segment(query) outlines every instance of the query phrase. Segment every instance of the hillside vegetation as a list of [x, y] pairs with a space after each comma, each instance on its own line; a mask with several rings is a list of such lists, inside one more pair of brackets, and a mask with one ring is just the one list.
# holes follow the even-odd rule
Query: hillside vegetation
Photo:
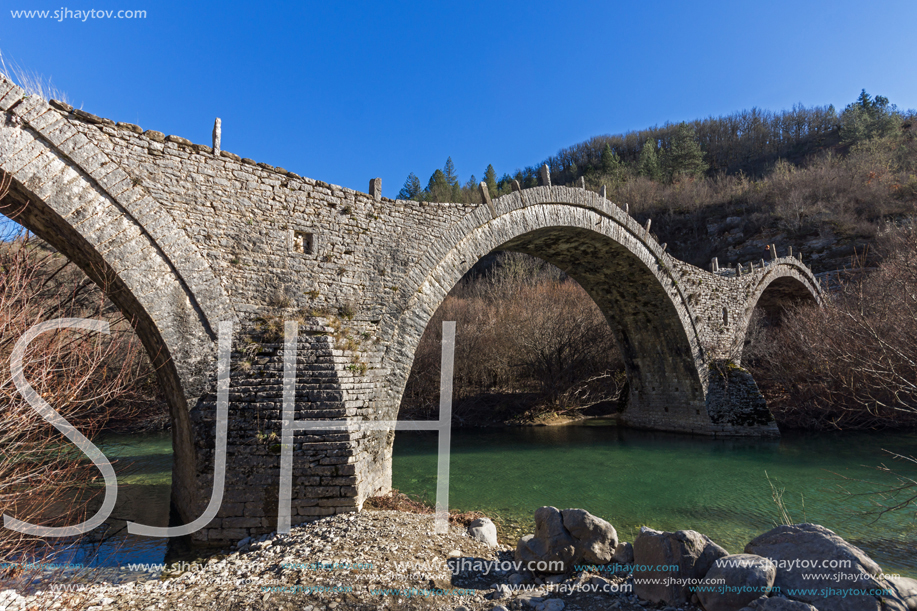
[[[525, 188], [538, 185], [538, 170], [544, 163], [550, 168], [552, 184], [573, 185], [584, 179], [586, 188], [598, 191], [605, 185], [610, 200], [628, 208], [642, 222], [652, 216], [655, 233], [673, 255], [701, 267], [717, 256], [721, 265], [759, 259], [768, 244], [774, 243], [782, 253], [790, 246], [804, 255], [817, 273], [846, 266], [855, 252], [866, 255], [870, 264], [875, 262], [867, 247], [886, 221], [897, 221], [913, 212], [917, 198], [917, 118], [913, 111], [901, 111], [882, 96], [871, 97], [865, 91], [839, 114], [833, 106], [805, 108], [776, 113], [754, 109], [730, 115], [656, 127], [616, 136], [600, 136], [564, 149], [543, 162], [499, 177], [491, 165], [482, 177], [493, 197], [510, 192], [515, 179]], [[412, 173], [398, 197], [427, 201], [480, 201], [479, 181], [473, 176], [461, 186], [450, 157], [443, 169], [434, 171], [425, 188]]]

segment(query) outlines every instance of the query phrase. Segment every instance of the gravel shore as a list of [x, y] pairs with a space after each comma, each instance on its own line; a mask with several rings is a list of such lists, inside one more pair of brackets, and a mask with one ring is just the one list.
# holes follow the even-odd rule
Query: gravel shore
[[432, 609], [482, 611], [510, 609], [552, 611], [640, 610], [656, 606], [638, 603], [629, 591], [629, 578], [622, 574], [583, 572], [543, 579], [515, 566], [512, 547], [492, 548], [468, 536], [463, 527], [451, 526], [447, 534], [434, 534], [433, 516], [391, 511], [366, 511], [359, 513], [334, 516], [294, 528], [290, 534], [269, 536], [252, 542], [243, 542], [240, 548], [197, 565], [187, 563], [176, 571], [163, 575], [152, 573], [149, 579], [120, 584], [92, 583], [80, 586], [81, 590], [62, 593], [48, 590], [23, 598], [11, 590], [0, 591], [0, 611], [27, 609], [88, 609], [95, 611], [118, 609], [283, 610], [299, 611], [385, 609]]

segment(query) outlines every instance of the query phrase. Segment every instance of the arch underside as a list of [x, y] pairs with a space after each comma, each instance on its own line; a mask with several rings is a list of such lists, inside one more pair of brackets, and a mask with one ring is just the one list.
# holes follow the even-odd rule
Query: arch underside
[[762, 278], [748, 301], [735, 343], [740, 358], [744, 349], [749, 327], [756, 310], [763, 313], [767, 325], [779, 324], [781, 318], [786, 311], [803, 304], [821, 304], [821, 290], [815, 278], [808, 269], [796, 264], [800, 268], [792, 267], [773, 271]]
[[[202, 358], [210, 352], [209, 339], [197, 322], [199, 316], [174, 280], [160, 283], [164, 294], [149, 293], [141, 294], [130, 286], [120, 261], [113, 259], [79, 231], [79, 223], [71, 224], [74, 219], [65, 219], [57, 211], [52, 199], [47, 202], [28, 189], [14, 175], [7, 195], [0, 202], [0, 214], [8, 216], [45, 241], [83, 271], [104, 293], [132, 325], [153, 366], [161, 389], [169, 405], [175, 460], [173, 479], [173, 498], [180, 513], [192, 515], [199, 496], [196, 484], [194, 439], [189, 412], [197, 395], [205, 389], [207, 376], [201, 372]], [[150, 314], [150, 300], [160, 300], [164, 298], [169, 302], [168, 314], [157, 322]], [[182, 337], [183, 343], [169, 342], [164, 336], [161, 322], [166, 322], [168, 337]], [[87, 189], [96, 190], [90, 184]]]
[[778, 277], [769, 282], [761, 292], [759, 297], [755, 303], [751, 304], [750, 310], [760, 308], [770, 320], [777, 320], [785, 310], [806, 302], [816, 303], [817, 299], [810, 288], [796, 277], [789, 275]]
[[670, 298], [658, 279], [643, 262], [624, 246], [602, 234], [576, 227], [549, 227], [524, 234], [507, 242], [496, 249], [525, 253], [542, 259], [562, 269], [580, 284], [597, 304], [611, 327], [626, 367], [629, 390], [624, 418], [633, 426], [649, 426], [658, 420], [666, 420], [671, 427], [688, 425], [694, 429], [706, 421], [703, 389], [685, 327]]
[[0, 211], [49, 244], [85, 273], [105, 294], [133, 326], [157, 371], [163, 389], [167, 394], [178, 393], [184, 401], [183, 389], [174, 362], [169, 351], [151, 318], [125, 283], [96, 249], [53, 210], [46, 204], [27, 191], [18, 181], [12, 180], [8, 196], [0, 201]]

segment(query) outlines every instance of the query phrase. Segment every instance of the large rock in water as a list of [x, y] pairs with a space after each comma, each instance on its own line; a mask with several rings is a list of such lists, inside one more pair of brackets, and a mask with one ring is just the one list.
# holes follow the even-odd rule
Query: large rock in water
[[[788, 526], [780, 526], [759, 536], [746, 545], [745, 552], [766, 557], [776, 564], [777, 572], [774, 585], [783, 596], [813, 604], [820, 611], [908, 611], [906, 604], [885, 580], [880, 577], [881, 568], [861, 550], [845, 541], [830, 530], [818, 525], [806, 523]], [[881, 590], [888, 593], [880, 595], [869, 595], [868, 590]]]
[[570, 571], [575, 564], [583, 563], [596, 564], [606, 564], [612, 561], [615, 548], [618, 542], [616, 531], [611, 524], [581, 509], [567, 509], [562, 512], [553, 507], [542, 507], [535, 511], [535, 535], [527, 535], [519, 540], [514, 559], [523, 563], [523, 567], [537, 572], [561, 574]]
[[641, 598], [653, 602], [663, 602], [675, 606], [688, 602], [693, 593], [691, 586], [705, 576], [716, 560], [728, 555], [727, 551], [703, 535], [695, 531], [660, 532], [643, 526], [634, 543], [634, 593]]
[[769, 594], [774, 583], [776, 572], [776, 566], [764, 557], [748, 554], [727, 555], [717, 560], [707, 573], [697, 590], [698, 597], [705, 611], [738, 611], [759, 597]]

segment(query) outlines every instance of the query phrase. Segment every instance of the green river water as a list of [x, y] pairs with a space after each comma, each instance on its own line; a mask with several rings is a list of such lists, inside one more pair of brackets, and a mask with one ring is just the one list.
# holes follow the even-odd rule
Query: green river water
[[[786, 435], [780, 440], [724, 440], [627, 430], [596, 420], [589, 425], [453, 430], [450, 478], [450, 508], [482, 511], [500, 523], [503, 532], [533, 532], [532, 512], [540, 506], [581, 507], [612, 522], [622, 539], [632, 541], [641, 524], [664, 530], [693, 529], [703, 533], [733, 552], [739, 552], [750, 539], [780, 522], [769, 479], [783, 494], [792, 521], [821, 523], [864, 550], [886, 570], [917, 578], [917, 508], [876, 516], [875, 496], [864, 494], [894, 485], [895, 479], [874, 469], [881, 462], [917, 479], [913, 463], [894, 462], [884, 450], [917, 455], [917, 436], [913, 433], [869, 433]], [[169, 434], [108, 437], [102, 447], [121, 473], [118, 504], [112, 517], [163, 526], [167, 524], [171, 473], [171, 443]], [[393, 487], [432, 502], [435, 494], [436, 433], [399, 432], [395, 439]], [[117, 565], [140, 562], [162, 562], [166, 554], [166, 541], [117, 535], [102, 545], [94, 564]], [[124, 523], [113, 519], [111, 532]]]

